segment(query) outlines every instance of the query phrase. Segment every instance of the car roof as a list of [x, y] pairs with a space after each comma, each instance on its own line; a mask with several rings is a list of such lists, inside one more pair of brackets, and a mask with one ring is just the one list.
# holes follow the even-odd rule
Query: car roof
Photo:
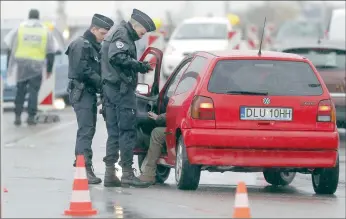
[[287, 49], [306, 48], [312, 48], [331, 49], [346, 50], [345, 44], [346, 42], [343, 40], [321, 40], [321, 42], [319, 44], [317, 40], [316, 41], [308, 42], [304, 41], [304, 43], [299, 43], [299, 42], [289, 45], [284, 46], [279, 49], [280, 51], [289, 50]]
[[190, 18], [183, 21], [183, 24], [187, 24], [192, 23], [190, 24], [197, 23], [225, 23], [225, 24], [229, 23], [229, 20], [227, 18], [221, 17], [193, 17], [195, 18]]
[[199, 52], [200, 53], [207, 53], [214, 56], [218, 57], [227, 58], [253, 58], [257, 57], [270, 58], [274, 58], [272, 59], [278, 58], [282, 58], [293, 59], [302, 60], [305, 58], [301, 56], [296, 54], [280, 52], [263, 50], [262, 49], [260, 57], [258, 54], [258, 50], [230, 50], [228, 51], [215, 51], [205, 52], [201, 51], [196, 53], [197, 56]]

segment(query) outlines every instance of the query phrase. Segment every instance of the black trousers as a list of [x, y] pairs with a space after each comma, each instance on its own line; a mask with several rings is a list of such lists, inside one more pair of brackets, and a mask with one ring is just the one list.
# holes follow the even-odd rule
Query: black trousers
[[[92, 141], [95, 134], [96, 129], [97, 115], [97, 100], [96, 93], [92, 93], [86, 90], [85, 89], [80, 100], [80, 101], [76, 103], [72, 103], [72, 107], [73, 107], [76, 115], [78, 126], [75, 148], [75, 155], [84, 155], [85, 159], [85, 166], [91, 166], [92, 164], [93, 151], [92, 150]], [[71, 96], [70, 99], [71, 102]], [[75, 167], [75, 162], [74, 165]]]
[[17, 88], [15, 100], [15, 112], [16, 116], [20, 116], [22, 114], [25, 100], [25, 97], [27, 93], [29, 94], [28, 99], [28, 115], [30, 116], [34, 116], [37, 114], [38, 102], [38, 96], [41, 85], [42, 79], [42, 75], [38, 75], [27, 80], [23, 81], [17, 83]]
[[118, 162], [122, 168], [132, 168], [133, 162], [133, 150], [135, 146], [137, 141], [136, 124], [136, 101], [134, 91], [130, 88], [126, 94], [121, 94], [118, 89], [107, 84], [103, 84], [103, 95], [105, 99], [105, 103], [104, 107], [105, 113], [105, 118], [108, 135], [107, 143], [106, 148], [106, 155], [103, 160], [106, 165], [113, 165], [118, 161], [119, 157], [119, 149], [120, 153], [121, 162]]

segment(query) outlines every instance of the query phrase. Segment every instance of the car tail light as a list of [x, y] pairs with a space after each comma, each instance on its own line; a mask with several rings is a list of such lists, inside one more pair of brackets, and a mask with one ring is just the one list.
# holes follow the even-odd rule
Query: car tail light
[[206, 120], [214, 120], [215, 118], [215, 113], [213, 101], [211, 98], [202, 96], [195, 96], [192, 102], [191, 109], [191, 115], [193, 119]]
[[336, 120], [336, 115], [335, 108], [331, 100], [321, 100], [318, 106], [317, 119], [318, 122], [335, 122]]

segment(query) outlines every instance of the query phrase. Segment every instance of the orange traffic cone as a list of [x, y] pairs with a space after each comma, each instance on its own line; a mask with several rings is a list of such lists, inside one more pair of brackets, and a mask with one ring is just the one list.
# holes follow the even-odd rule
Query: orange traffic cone
[[83, 155], [78, 155], [77, 157], [75, 177], [73, 187], [72, 195], [70, 204], [70, 208], [69, 210], [65, 210], [65, 215], [74, 216], [89, 216], [94, 215], [98, 212], [96, 210], [92, 209], [92, 204], [90, 198], [90, 194], [88, 184], [88, 180], [86, 174], [85, 163], [85, 159]]
[[241, 183], [238, 183], [237, 189], [235, 197], [235, 203], [233, 215], [233, 218], [251, 218], [249, 204], [248, 199], [247, 190], [246, 186], [244, 182], [239, 182]]

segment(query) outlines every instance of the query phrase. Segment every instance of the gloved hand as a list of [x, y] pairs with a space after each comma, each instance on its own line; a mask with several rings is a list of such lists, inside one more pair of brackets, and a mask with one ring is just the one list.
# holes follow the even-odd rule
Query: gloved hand
[[150, 71], [151, 70], [153, 70], [150, 65], [149, 62], [145, 61], [141, 63], [139, 72], [142, 73], [146, 73]]

